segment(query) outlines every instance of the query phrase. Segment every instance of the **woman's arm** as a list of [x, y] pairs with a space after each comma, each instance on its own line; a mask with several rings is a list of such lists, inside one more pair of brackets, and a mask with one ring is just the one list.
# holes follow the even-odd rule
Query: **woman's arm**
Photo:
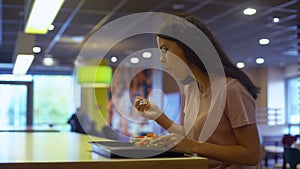
[[[178, 144], [174, 148], [175, 150], [191, 154], [198, 154], [198, 155], [214, 159], [225, 162], [238, 164], [249, 165], [257, 165], [260, 160], [260, 143], [257, 128], [255, 124], [251, 124], [234, 129], [235, 135], [237, 139], [238, 143], [237, 145], [228, 146], [224, 145], [218, 145], [206, 142], [202, 143], [197, 142], [199, 141], [192, 140], [185, 138]], [[170, 137], [168, 140], [172, 140]], [[175, 140], [175, 138], [172, 139]]]
[[184, 136], [185, 136], [185, 131], [183, 126], [181, 125], [176, 124], [175, 122], [170, 119], [163, 113], [162, 115], [155, 120], [158, 124], [170, 133], [175, 133], [180, 134]]
[[134, 104], [135, 108], [140, 112], [141, 116], [142, 116], [148, 119], [154, 120], [161, 126], [169, 132], [176, 133], [183, 135], [185, 135], [185, 131], [183, 126], [177, 124], [167, 117], [161, 109], [155, 104], [148, 100], [143, 98], [143, 97], [138, 96]]

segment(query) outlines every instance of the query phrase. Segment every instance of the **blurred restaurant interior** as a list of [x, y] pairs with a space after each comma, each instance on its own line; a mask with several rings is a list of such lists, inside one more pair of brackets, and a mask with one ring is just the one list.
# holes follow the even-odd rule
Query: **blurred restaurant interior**
[[[206, 23], [231, 59], [238, 67], [248, 74], [255, 84], [262, 89], [257, 101], [256, 117], [262, 145], [270, 145], [281, 146], [284, 135], [300, 135], [300, 21], [299, 17], [300, 1], [296, 0], [183, 0], [146, 0], [142, 2], [138, 0], [64, 0], [57, 4], [57, 12], [54, 4], [44, 9], [40, 7], [39, 11], [48, 11], [47, 14], [58, 13], [50, 19], [43, 15], [38, 16], [38, 24], [41, 29], [42, 24], [49, 20], [45, 30], [30, 29], [29, 23], [31, 11], [34, 7], [34, 0], [0, 0], [0, 131], [55, 131], [62, 132], [77, 131], [73, 127], [74, 120], [72, 116], [76, 111], [79, 121], [84, 129], [83, 133], [114, 139], [120, 139], [125, 136], [136, 136], [148, 133], [164, 133], [163, 129], [154, 122], [142, 118], [132, 105], [136, 96], [142, 96], [150, 99], [159, 105], [169, 117], [177, 122], [182, 124], [182, 99], [181, 90], [172, 76], [162, 70], [159, 61], [160, 52], [157, 48], [155, 33], [126, 33], [135, 26], [135, 21], [106, 30], [108, 34], [100, 35], [102, 31], [111, 25], [120, 22], [121, 18], [135, 14], [146, 12], [161, 12], [168, 13], [189, 12], [197, 15]], [[266, 150], [262, 164], [275, 159], [275, 163], [281, 163], [282, 153], [282, 148], [279, 154]], [[115, 39], [121, 34], [127, 35], [122, 39]], [[155, 21], [148, 20], [149, 24], [155, 25]], [[22, 57], [24, 62], [17, 63]], [[17, 65], [21, 66], [21, 70], [17, 70]], [[248, 15], [247, 10], [254, 13]], [[29, 63], [24, 63], [29, 58]]]

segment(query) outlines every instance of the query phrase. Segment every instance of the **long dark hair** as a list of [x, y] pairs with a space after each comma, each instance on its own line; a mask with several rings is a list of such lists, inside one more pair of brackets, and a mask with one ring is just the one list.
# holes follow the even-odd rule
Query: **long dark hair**
[[[198, 17], [191, 14], [186, 13], [183, 13], [176, 15], [188, 21], [200, 29], [207, 37], [213, 45], [217, 52], [219, 56], [223, 66], [225, 74], [226, 77], [230, 77], [239, 80], [247, 89], [250, 93], [254, 99], [257, 99], [257, 96], [260, 91], [260, 88], [255, 86], [248, 76], [240, 69], [235, 66], [229, 58], [221, 46], [216, 40], [214, 36], [209, 29]], [[156, 35], [161, 38], [170, 40], [175, 41], [177, 42], [179, 46], [181, 46], [184, 52], [186, 57], [189, 62], [195, 64], [200, 71], [207, 75], [208, 75], [208, 73], [202, 61], [201, 60], [193, 50], [186, 45], [180, 41], [174, 38], [165, 35], [159, 34]]]

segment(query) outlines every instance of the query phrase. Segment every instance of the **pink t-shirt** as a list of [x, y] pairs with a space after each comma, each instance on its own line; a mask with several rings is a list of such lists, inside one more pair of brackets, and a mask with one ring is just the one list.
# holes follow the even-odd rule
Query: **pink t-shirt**
[[[225, 105], [223, 114], [220, 120], [218, 125], [215, 130], [206, 142], [221, 145], [237, 145], [238, 143], [235, 137], [233, 129], [250, 124], [256, 123], [255, 112], [255, 101], [251, 95], [248, 91], [238, 80], [231, 78], [226, 78], [226, 87], [227, 91]], [[200, 93], [200, 103], [198, 115], [195, 122], [193, 126], [187, 135], [187, 137], [195, 140], [199, 140], [200, 133], [206, 120], [210, 107], [212, 94], [210, 90], [208, 90], [203, 93]], [[239, 164], [229, 164], [211, 159], [209, 159], [209, 168], [218, 169], [226, 169], [255, 168], [259, 168], [259, 165], [255, 166], [243, 166]]]

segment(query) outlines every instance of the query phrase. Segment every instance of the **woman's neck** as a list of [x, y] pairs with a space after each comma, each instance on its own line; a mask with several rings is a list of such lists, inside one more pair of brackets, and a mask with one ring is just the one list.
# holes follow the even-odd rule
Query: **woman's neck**
[[199, 71], [199, 69], [194, 66], [193, 68], [192, 66], [192, 70], [196, 80], [198, 82], [198, 86], [200, 91], [203, 92], [209, 88], [210, 86], [210, 81], [209, 77], [205, 74], [203, 72]]

